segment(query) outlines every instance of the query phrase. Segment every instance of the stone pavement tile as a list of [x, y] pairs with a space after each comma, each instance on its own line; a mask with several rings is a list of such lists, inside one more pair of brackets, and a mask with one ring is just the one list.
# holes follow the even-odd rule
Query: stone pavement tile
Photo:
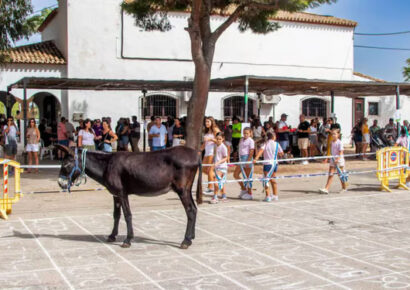
[[0, 224], [0, 241], [2, 241], [8, 239], [13, 239], [20, 236], [24, 238], [25, 237], [29, 234], [23, 225], [18, 221], [2, 221]]
[[410, 234], [410, 218], [408, 219], [401, 218], [399, 219], [389, 219], [382, 221], [373, 222], [372, 225], [375, 226], [385, 227], [394, 230], [406, 232]]
[[352, 289], [410, 289], [410, 277], [398, 274], [388, 274], [387, 275], [383, 275], [376, 277], [374, 277], [367, 279], [358, 280], [351, 282], [344, 283], [342, 284]]
[[226, 237], [231, 236], [235, 236], [241, 234], [245, 234], [262, 232], [264, 230], [253, 227], [225, 220], [222, 218], [211, 216], [207, 216], [206, 219], [197, 221], [197, 228], [211, 233], [216, 235]]
[[101, 286], [93, 288], [93, 287], [87, 288], [90, 289], [97, 289], [121, 290], [136, 290], [134, 289], [143, 290], [147, 290], [162, 289], [153, 283], [147, 283], [149, 282], [145, 283], [130, 284], [124, 285], [111, 285], [107, 287], [101, 287]]
[[225, 240], [224, 239], [216, 238], [212, 240], [207, 239], [203, 240], [196, 238], [193, 242], [192, 246], [188, 249], [188, 253], [190, 256], [194, 254], [212, 253], [215, 252], [224, 251], [228, 251], [236, 249], [244, 249], [241, 247], [233, 245]]
[[55, 249], [48, 252], [56, 264], [60, 267], [69, 267], [93, 265], [101, 265], [111, 263], [120, 263], [122, 260], [116, 255], [111, 251], [102, 245], [96, 245], [96, 247], [84, 249], [82, 248], [64, 249], [61, 250]]
[[381, 269], [377, 267], [348, 258], [338, 258], [336, 259], [303, 263], [297, 266], [304, 269], [337, 282], [342, 282], [351, 280], [356, 279], [364, 279], [370, 277], [387, 274], [391, 274], [391, 271], [385, 269]]
[[3, 240], [0, 238], [1, 251], [0, 252], [0, 259], [1, 261], [3, 255], [9, 255], [18, 252], [18, 253], [23, 252], [23, 253], [28, 252], [38, 251], [39, 249], [38, 245], [34, 238], [31, 236], [30, 238], [24, 239], [17, 238], [12, 240], [13, 239], [9, 239]]
[[344, 238], [346, 237], [346, 235], [338, 231], [331, 228], [324, 228], [326, 229], [319, 228], [321, 229], [316, 229], [306, 233], [306, 232], [296, 234], [292, 234], [286, 235], [286, 237], [300, 241], [309, 242], [316, 242], [325, 241]]
[[0, 256], [1, 260], [0, 267], [0, 273], [16, 271], [25, 271], [34, 270], [48, 269], [53, 267], [50, 261], [40, 248], [36, 244], [37, 248], [37, 251], [24, 251], [18, 252], [4, 253]]
[[145, 260], [133, 259], [132, 257], [128, 257], [128, 260], [135, 265], [155, 281], [162, 280], [174, 279], [176, 277], [184, 278], [188, 278], [193, 276], [197, 276], [205, 274], [211, 274], [212, 271], [187, 257], [179, 256], [180, 257], [164, 258], [154, 258], [150, 260]]
[[313, 242], [311, 243], [324, 249], [339, 253], [345, 255], [357, 255], [365, 253], [370, 253], [385, 250], [389, 250], [391, 248], [365, 240], [357, 238], [351, 237], [345, 237], [347, 236], [336, 239], [332, 239]]
[[307, 262], [320, 261], [332, 259], [339, 257], [337, 254], [333, 253], [313, 247], [312, 246], [298, 243], [291, 243], [286, 243], [274, 245], [270, 247], [266, 247], [258, 250], [262, 253], [268, 255], [286, 263], [295, 264]]
[[194, 254], [196, 255], [191, 256], [218, 271], [239, 271], [244, 269], [248, 269], [266, 267], [279, 264], [281, 263], [258, 254], [253, 251], [242, 249], [233, 249], [231, 250], [221, 251], [217, 251], [210, 253]]
[[134, 283], [138, 283], [149, 282], [143, 275], [126, 263], [122, 263], [102, 265], [96, 265], [61, 268], [63, 273], [71, 283], [75, 289], [81, 289], [93, 287], [94, 288], [117, 286]]
[[185, 278], [161, 282], [160, 284], [163, 288], [171, 290], [177, 289], [180, 290], [190, 290], [194, 289], [213, 290], [221, 290], [228, 289], [226, 290], [238, 289], [242, 289], [238, 285], [216, 274], [215, 275], [202, 277], [203, 276], [198, 276], [193, 278], [189, 278], [183, 279]]
[[382, 251], [375, 253], [364, 254], [355, 256], [355, 258], [389, 269], [396, 272], [409, 271], [410, 269], [410, 252], [407, 252], [399, 250], [394, 250], [392, 251]]
[[240, 272], [228, 273], [226, 275], [238, 281], [251, 289], [300, 289], [309, 287], [313, 287], [315, 288], [329, 283], [329, 282], [294, 268], [286, 266], [279, 265], [265, 268], [250, 270], [245, 270]]
[[386, 232], [380, 232], [378, 228], [354, 228], [356, 229], [351, 229], [340, 232], [345, 232], [351, 235], [371, 241], [397, 248], [410, 247], [410, 234], [405, 232], [392, 231]]
[[250, 247], [257, 250], [257, 249], [274, 246], [277, 245], [281, 245], [285, 243], [289, 243], [289, 239], [286, 238], [276, 234], [267, 232], [261, 232], [259, 233], [254, 233], [237, 235], [229, 239], [232, 240], [232, 241], [248, 247]]
[[68, 285], [64, 281], [58, 272], [54, 270], [43, 270], [45, 271], [25, 272], [18, 272], [14, 273], [0, 274], [0, 285], [1, 289], [69, 289]]
[[[88, 216], [72, 217], [72, 219], [83, 227], [91, 232], [95, 235], [107, 235], [107, 236], [111, 233], [113, 226], [114, 221], [112, 216], [111, 215], [102, 215]], [[126, 234], [126, 227], [124, 223], [120, 223], [119, 228], [119, 234]], [[85, 232], [72, 222], [70, 222], [78, 231]]]

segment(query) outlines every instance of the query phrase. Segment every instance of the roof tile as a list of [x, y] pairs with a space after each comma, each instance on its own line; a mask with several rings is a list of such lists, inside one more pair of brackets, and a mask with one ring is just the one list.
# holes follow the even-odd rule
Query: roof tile
[[52, 40], [23, 46], [21, 46], [12, 48], [5, 53], [7, 62], [12, 63], [39, 64], [66, 64], [66, 60], [60, 51], [56, 46]]

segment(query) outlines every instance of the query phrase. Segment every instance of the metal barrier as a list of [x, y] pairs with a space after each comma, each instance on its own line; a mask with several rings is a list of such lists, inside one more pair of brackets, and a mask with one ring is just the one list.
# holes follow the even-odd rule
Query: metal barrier
[[[409, 152], [407, 148], [401, 147], [388, 147], [377, 151], [378, 170], [377, 175], [378, 178], [381, 183], [381, 190], [385, 190], [391, 192], [389, 185], [389, 181], [398, 179], [399, 183], [398, 188], [409, 189], [406, 185], [406, 180], [409, 174], [409, 171], [407, 167], [409, 163]], [[402, 167], [404, 168], [397, 168]]]
[[[0, 164], [3, 164], [3, 195], [0, 199], [0, 218], [8, 219], [8, 215], [12, 213], [12, 204], [17, 203], [22, 196], [20, 181], [20, 174], [23, 170], [18, 162], [12, 160], [4, 159], [0, 159]], [[14, 167], [15, 185], [15, 190], [13, 198], [9, 196], [9, 166]]]

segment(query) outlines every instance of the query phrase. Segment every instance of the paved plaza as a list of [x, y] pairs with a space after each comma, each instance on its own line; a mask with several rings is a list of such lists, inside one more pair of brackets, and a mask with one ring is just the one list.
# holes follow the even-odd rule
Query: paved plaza
[[[386, 193], [378, 192], [378, 183], [374, 175], [350, 177], [350, 191], [342, 194], [318, 195], [315, 190], [326, 181], [322, 178], [279, 180], [280, 201], [268, 204], [263, 203], [260, 185], [256, 185], [255, 201], [242, 201], [235, 199], [237, 185], [233, 184], [228, 186], [229, 202], [216, 205], [204, 204], [199, 207], [196, 239], [188, 250], [178, 249], [185, 233], [186, 216], [175, 193], [170, 193], [157, 197], [131, 197], [135, 237], [131, 248], [123, 250], [120, 246], [126, 232], [123, 218], [117, 243], [107, 245], [104, 241], [112, 228], [112, 197], [105, 191], [91, 191], [87, 192], [27, 194], [15, 207], [8, 221], [0, 220], [0, 289], [243, 289], [410, 289], [410, 193], [403, 190]], [[22, 182], [22, 188], [57, 190], [55, 173], [24, 175]], [[98, 188], [97, 184], [90, 180], [83, 188]], [[336, 192], [340, 185], [335, 183], [331, 191]]]

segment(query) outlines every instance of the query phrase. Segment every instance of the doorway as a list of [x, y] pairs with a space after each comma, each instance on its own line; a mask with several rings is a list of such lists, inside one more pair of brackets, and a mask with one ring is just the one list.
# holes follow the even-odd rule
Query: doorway
[[355, 125], [357, 121], [362, 119], [364, 117], [365, 113], [364, 107], [365, 103], [364, 99], [360, 98], [355, 98], [354, 101], [354, 124], [352, 125]]

